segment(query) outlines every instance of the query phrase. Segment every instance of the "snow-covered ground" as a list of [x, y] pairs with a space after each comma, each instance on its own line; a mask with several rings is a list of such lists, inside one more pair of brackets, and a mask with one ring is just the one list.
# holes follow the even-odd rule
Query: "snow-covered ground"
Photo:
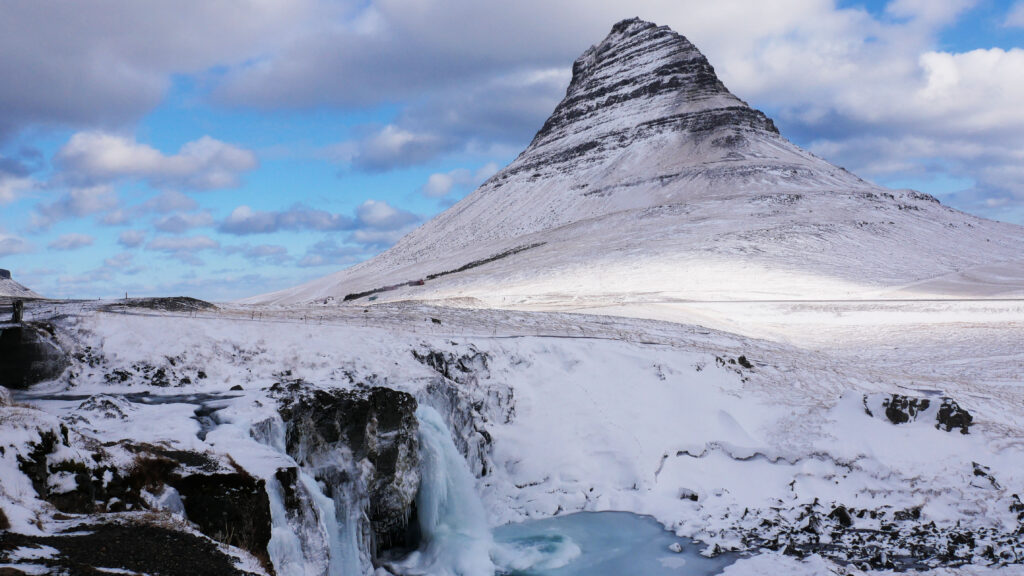
[[[251, 428], [276, 411], [271, 385], [299, 381], [310, 387], [350, 388], [366, 382], [411, 392], [425, 404], [437, 400], [428, 389], [445, 376], [415, 357], [433, 351], [451, 359], [477, 358], [465, 372], [452, 369], [450, 379], [491, 438], [485, 453], [467, 453], [490, 522], [494, 525], [579, 511], [622, 510], [651, 515], [679, 534], [700, 539], [710, 550], [757, 550], [780, 540], [789, 544], [737, 562], [727, 574], [843, 572], [833, 561], [845, 554], [864, 562], [878, 550], [892, 556], [916, 546], [934, 547], [956, 566], [957, 554], [980, 565], [1020, 561], [1023, 550], [1015, 495], [1024, 493], [1024, 327], [1020, 302], [705, 303], [699, 313], [747, 328], [730, 332], [683, 323], [572, 313], [446, 308], [414, 303], [281, 309], [234, 307], [183, 313], [66, 304], [67, 316], [56, 318], [62, 343], [80, 355], [65, 377], [14, 397], [43, 411], [4, 407], [2, 508], [15, 530], [36, 532], [53, 522], [53, 511], [38, 500], [16, 463], [36, 430], [69, 425], [81, 446], [124, 439], [230, 457], [255, 475], [268, 478], [291, 458], [253, 439]], [[936, 427], [945, 396], [974, 417], [967, 434]], [[893, 423], [885, 413], [893, 394], [929, 401], [901, 425]], [[219, 408], [205, 427], [195, 416], [197, 397]], [[96, 409], [99, 393], [117, 399], [117, 414]], [[447, 418], [459, 419], [450, 406], [437, 406]], [[1019, 563], [1002, 569], [1017, 574]]]

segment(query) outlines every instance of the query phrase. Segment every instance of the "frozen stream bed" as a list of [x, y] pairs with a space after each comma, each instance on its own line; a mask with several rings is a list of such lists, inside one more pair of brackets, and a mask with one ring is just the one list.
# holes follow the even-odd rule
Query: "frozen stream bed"
[[[699, 543], [676, 536], [651, 517], [624, 512], [582, 512], [503, 526], [493, 532], [499, 550], [514, 556], [499, 562], [512, 569], [499, 573], [511, 576], [619, 576], [625, 574], [643, 574], [647, 576], [707, 576], [718, 574], [735, 561], [735, 556], [725, 555], [709, 558], [699, 555]], [[516, 569], [517, 564], [530, 568]]]

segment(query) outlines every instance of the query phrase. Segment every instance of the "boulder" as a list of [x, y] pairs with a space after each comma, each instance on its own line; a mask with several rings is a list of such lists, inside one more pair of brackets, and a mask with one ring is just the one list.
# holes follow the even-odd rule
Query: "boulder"
[[56, 342], [52, 326], [48, 324], [36, 323], [26, 323], [18, 325], [6, 325], [0, 328], [0, 385], [12, 389], [25, 389], [35, 384], [59, 377], [69, 365], [67, 355]]

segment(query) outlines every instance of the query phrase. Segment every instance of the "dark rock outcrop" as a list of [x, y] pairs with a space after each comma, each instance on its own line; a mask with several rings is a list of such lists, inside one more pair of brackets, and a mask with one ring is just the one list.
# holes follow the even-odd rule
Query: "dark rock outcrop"
[[866, 415], [875, 417], [876, 411], [884, 412], [885, 419], [894, 424], [906, 424], [920, 420], [933, 419], [936, 429], [948, 432], [955, 430], [959, 431], [963, 434], [968, 434], [970, 426], [974, 424], [972, 415], [952, 398], [943, 396], [937, 402], [930, 399], [894, 394], [882, 396], [874, 394], [864, 396], [863, 401]]
[[419, 484], [418, 425], [415, 415], [417, 401], [409, 394], [381, 387], [351, 390], [330, 390], [298, 391], [294, 396], [285, 399], [280, 413], [287, 426], [286, 445], [289, 455], [327, 486], [326, 494], [334, 500], [341, 518], [351, 518], [360, 523], [360, 530], [365, 546], [374, 556], [390, 548], [415, 548], [417, 541], [414, 500]]
[[[11, 532], [0, 532], [0, 562], [4, 562], [8, 554], [18, 548], [48, 546], [58, 551], [55, 555], [34, 560], [33, 564], [49, 566], [54, 574], [107, 574], [111, 567], [118, 567], [132, 573], [168, 576], [247, 576], [251, 574], [237, 568], [234, 558], [219, 549], [215, 543], [202, 537], [161, 526], [141, 524], [95, 524], [72, 528], [72, 532], [45, 536], [28, 535]], [[19, 570], [13, 574], [24, 574]]]
[[889, 421], [895, 424], [905, 423], [917, 419], [918, 414], [928, 409], [931, 402], [927, 399], [912, 398], [905, 396], [894, 394], [888, 399], [882, 402], [885, 409], [885, 414]]
[[[38, 441], [30, 444], [25, 454], [18, 457], [19, 468], [30, 480], [39, 498], [48, 502], [61, 512], [75, 514], [99, 514], [147, 509], [153, 504], [151, 495], [164, 493], [170, 487], [179, 494], [187, 517], [204, 534], [215, 540], [247, 550], [270, 567], [267, 551], [271, 530], [269, 500], [264, 482], [235, 467], [229, 469], [208, 454], [125, 443], [117, 447], [136, 455], [132, 464], [126, 467], [115, 466], [104, 447], [97, 447], [92, 452], [79, 445], [74, 451], [66, 449], [74, 445], [69, 436], [73, 433], [62, 424], [59, 430], [41, 430]], [[83, 460], [57, 458], [58, 453], [83, 455]]]
[[35, 384], [60, 376], [69, 365], [68, 358], [56, 341], [52, 326], [46, 324], [24, 323], [19, 325], [7, 325], [0, 328], [0, 385], [13, 389], [24, 389]]
[[948, 432], [957, 429], [963, 434], [969, 434], [969, 428], [973, 423], [973, 416], [966, 410], [960, 407], [957, 402], [949, 398], [943, 398], [936, 419], [937, 421], [936, 428], [944, 430]]
[[241, 471], [229, 473], [196, 474], [170, 480], [170, 484], [180, 493], [188, 519], [199, 527], [200, 531], [214, 539], [249, 551], [269, 565], [269, 558], [266, 551], [271, 535], [271, 521], [269, 503], [264, 481]]

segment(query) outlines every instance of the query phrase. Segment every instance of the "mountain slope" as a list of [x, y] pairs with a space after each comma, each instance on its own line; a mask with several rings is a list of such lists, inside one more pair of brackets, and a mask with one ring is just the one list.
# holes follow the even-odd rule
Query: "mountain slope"
[[10, 278], [0, 277], [0, 298], [11, 298], [34, 299], [42, 298], [41, 296], [33, 291]]
[[250, 299], [250, 303], [292, 304], [332, 298], [422, 299], [455, 302], [469, 298], [477, 305], [567, 307], [695, 299], [911, 297], [925, 295], [1024, 296], [1024, 228], [977, 218], [940, 205], [933, 197], [910, 191], [893, 191], [874, 185], [795, 146], [780, 135], [771, 120], [727, 91], [704, 56], [686, 39], [667, 28], [635, 19], [617, 23], [605, 40], [587, 50], [575, 63], [566, 96], [521, 156], [470, 195], [372, 260], [303, 286]]

